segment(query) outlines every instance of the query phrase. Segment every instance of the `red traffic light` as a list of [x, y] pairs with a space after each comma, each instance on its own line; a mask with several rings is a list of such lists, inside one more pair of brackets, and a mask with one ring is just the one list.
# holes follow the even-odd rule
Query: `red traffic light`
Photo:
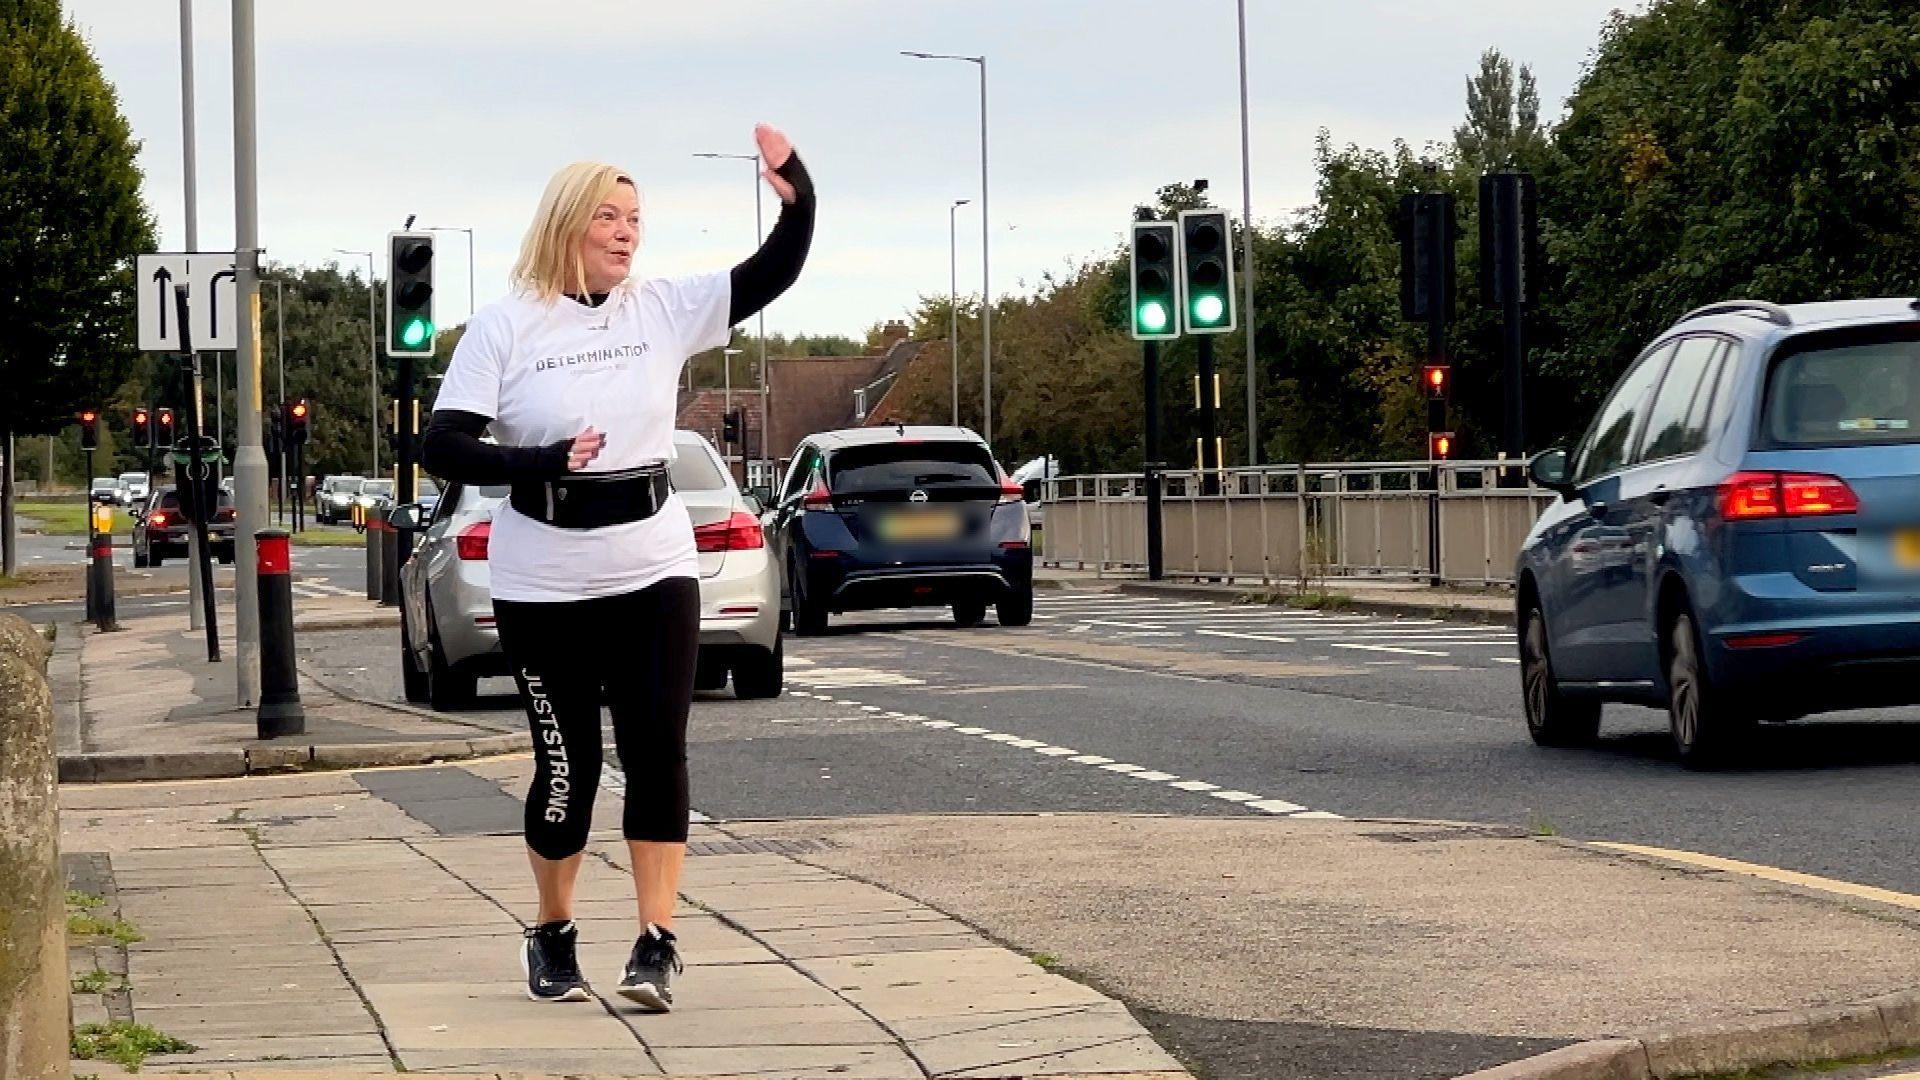
[[93, 410], [83, 410], [80, 414], [80, 421], [85, 424], [92, 424], [96, 422], [98, 413]]
[[167, 407], [161, 407], [157, 413], [157, 422], [161, 427], [169, 430], [173, 427], [174, 421], [174, 414], [172, 409]]
[[1429, 455], [1431, 460], [1447, 460], [1451, 458], [1454, 447], [1454, 435], [1450, 432], [1434, 432], [1429, 435]]
[[308, 413], [308, 404], [304, 400], [293, 402], [290, 408], [290, 413], [294, 419], [299, 420], [304, 419]]
[[149, 411], [143, 407], [138, 407], [133, 410], [133, 423], [137, 426], [144, 427], [149, 423], [150, 417]]
[[1424, 368], [1422, 380], [1428, 398], [1443, 399], [1447, 397], [1450, 389], [1450, 368], [1445, 364], [1428, 365]]

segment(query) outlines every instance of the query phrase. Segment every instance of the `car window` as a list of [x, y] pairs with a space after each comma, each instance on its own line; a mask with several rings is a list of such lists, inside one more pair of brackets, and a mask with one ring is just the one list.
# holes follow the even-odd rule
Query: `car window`
[[703, 443], [691, 443], [681, 442], [676, 444], [677, 453], [669, 468], [674, 488], [683, 491], [703, 491], [722, 490], [729, 486], [729, 479], [707, 452]]
[[963, 487], [967, 488], [998, 487], [998, 470], [985, 446], [970, 442], [924, 442], [914, 441], [850, 447], [836, 452], [829, 463], [828, 487], [840, 495]]
[[1648, 399], [1673, 350], [1670, 343], [1643, 357], [1619, 383], [1596, 419], [1585, 441], [1580, 464], [1575, 476], [1575, 483], [1583, 484], [1622, 468], [1630, 461], [1644, 423]]
[[1723, 351], [1723, 339], [1707, 336], [1683, 338], [1673, 354], [1648, 415], [1644, 445], [1638, 457], [1642, 461], [1655, 461], [1696, 452], [1705, 442], [1704, 419], [1699, 426], [1689, 425], [1696, 403], [1712, 395], [1714, 363]]
[[1720, 350], [1715, 354], [1688, 416], [1688, 427], [1700, 431], [1701, 446], [1708, 442], [1725, 422], [1734, 400], [1735, 388], [1735, 376], [1738, 370], [1738, 347], [1732, 342], [1722, 342]]
[[782, 501], [798, 495], [811, 477], [816, 464], [817, 455], [811, 447], [803, 447], [796, 454], [791, 464], [786, 482], [782, 490]]
[[1920, 442], [1920, 340], [1914, 340], [1920, 329], [1909, 324], [1814, 338], [1777, 358], [1769, 372], [1763, 409], [1765, 439], [1774, 446], [1793, 447], [1894, 444]]
[[381, 495], [391, 495], [394, 489], [394, 482], [390, 480], [373, 480], [363, 483], [360, 489], [360, 494]]

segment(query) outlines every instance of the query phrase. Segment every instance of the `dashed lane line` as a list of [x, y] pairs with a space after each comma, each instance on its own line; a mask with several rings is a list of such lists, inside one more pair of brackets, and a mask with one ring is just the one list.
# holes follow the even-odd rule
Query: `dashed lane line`
[[1450, 655], [1446, 652], [1406, 648], [1382, 645], [1346, 642], [1332, 642], [1331, 647], [1335, 648], [1432, 657], [1446, 657]]

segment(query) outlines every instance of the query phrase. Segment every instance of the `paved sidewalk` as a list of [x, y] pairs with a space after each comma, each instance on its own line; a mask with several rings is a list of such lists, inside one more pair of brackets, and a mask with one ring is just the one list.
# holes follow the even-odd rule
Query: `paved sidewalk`
[[[1419, 614], [1504, 623], [1513, 621], [1514, 599], [1511, 590], [1438, 587], [1419, 582], [1334, 577], [1308, 583], [1307, 598], [1320, 605], [1395, 614]], [[1286, 580], [1263, 585], [1256, 576], [1229, 583], [1186, 580], [1151, 582], [1140, 574], [1045, 567], [1035, 567], [1035, 579], [1038, 586], [1100, 589], [1147, 594], [1201, 596], [1261, 603], [1287, 603], [1299, 593], [1296, 581]]]
[[[966, 925], [901, 895], [795, 859], [822, 840], [740, 841], [718, 826], [695, 826], [676, 924], [689, 965], [679, 990], [682, 1007], [668, 1015], [641, 1015], [611, 992], [637, 928], [625, 845], [603, 830], [592, 841], [577, 895], [583, 967], [598, 993], [593, 1003], [537, 1004], [527, 1001], [516, 952], [535, 897], [518, 835], [447, 835], [370, 792], [350, 773], [183, 784], [66, 788], [64, 846], [76, 866], [75, 887], [92, 887], [145, 936], [120, 953], [104, 940], [76, 952], [76, 978], [98, 969], [127, 977], [126, 1000], [102, 1000], [80, 1019], [122, 1015], [194, 1044], [196, 1052], [149, 1058], [146, 1071], [305, 1069], [332, 1075], [391, 1071], [825, 1078], [1124, 1076], [1183, 1080], [1187, 1075], [1118, 1002], [990, 942]], [[506, 802], [530, 768], [521, 758], [440, 771], [494, 782], [490, 792], [461, 788], [461, 799]], [[601, 804], [598, 820], [617, 820], [617, 794]]]
[[[233, 609], [225, 606], [218, 613], [222, 662], [208, 662], [204, 631], [188, 630], [185, 611], [123, 619], [117, 631], [102, 633], [83, 623], [63, 626], [51, 670], [56, 682], [77, 688], [73, 695], [61, 695], [59, 738], [63, 780], [70, 782], [167, 779], [235, 775], [272, 769], [407, 764], [521, 750], [529, 744], [520, 715], [446, 717], [421, 710], [356, 701], [303, 674], [299, 687], [306, 716], [305, 734], [266, 741], [257, 739], [254, 709], [235, 706]], [[396, 613], [356, 598], [302, 599], [300, 625], [316, 628], [393, 623]]]

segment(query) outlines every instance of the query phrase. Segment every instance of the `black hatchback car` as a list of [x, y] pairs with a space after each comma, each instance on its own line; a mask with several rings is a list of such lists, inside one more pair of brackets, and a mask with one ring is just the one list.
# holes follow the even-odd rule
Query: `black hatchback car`
[[827, 432], [806, 438], [796, 450], [782, 489], [765, 517], [768, 536], [783, 569], [783, 604], [797, 633], [808, 635], [824, 632], [831, 612], [947, 605], [961, 626], [980, 624], [991, 604], [1002, 626], [1027, 626], [1033, 613], [1032, 559], [1028, 513], [1021, 486], [1007, 478], [982, 438], [964, 427], [898, 425]]
[[[188, 539], [191, 528], [182, 509], [179, 496], [173, 486], [163, 486], [152, 491], [133, 524], [133, 559], [135, 567], [160, 567], [167, 558], [186, 558], [189, 550]], [[232, 564], [235, 559], [236, 510], [231, 494], [221, 490], [214, 518], [208, 525], [208, 537], [211, 553], [221, 564]]]

